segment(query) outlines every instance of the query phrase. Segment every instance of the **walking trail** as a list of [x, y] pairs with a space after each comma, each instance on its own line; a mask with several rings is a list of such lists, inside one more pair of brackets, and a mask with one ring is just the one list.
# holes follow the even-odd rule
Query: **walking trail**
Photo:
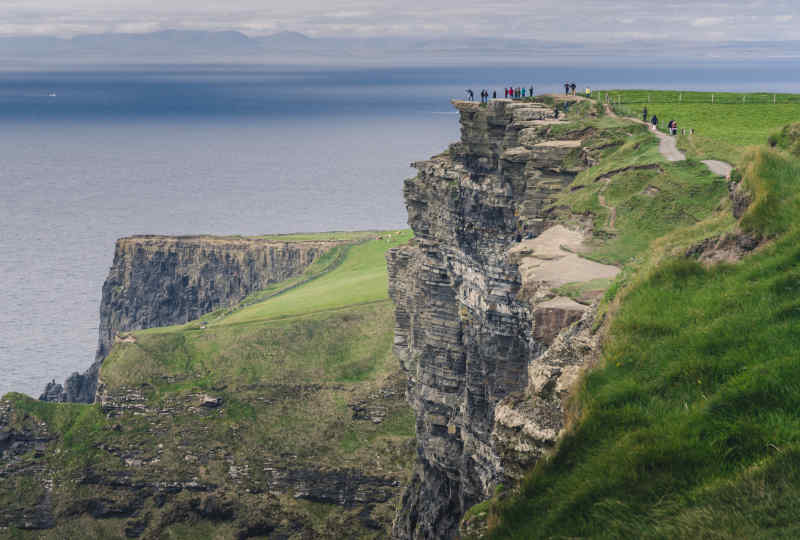
[[[571, 311], [586, 309], [585, 305], [578, 304], [574, 299], [559, 295], [563, 286], [569, 284], [581, 284], [585, 288], [584, 297], [589, 298], [600, 296], [620, 270], [616, 266], [601, 264], [579, 256], [584, 247], [584, 238], [582, 233], [570, 230], [559, 224], [550, 228], [535, 238], [522, 241], [509, 250], [509, 255], [518, 262], [523, 285], [521, 294], [538, 298], [538, 308]], [[669, 162], [685, 161], [687, 156], [678, 150], [675, 138], [660, 132], [654, 131], [659, 140], [659, 151]], [[605, 184], [598, 195], [599, 203], [609, 211], [608, 228], [614, 230], [618, 211], [607, 203], [604, 193], [611, 182], [611, 178], [605, 177], [598, 179]], [[730, 164], [714, 160], [702, 161], [713, 173], [728, 177], [732, 169]], [[563, 100], [578, 101], [583, 98], [577, 96], [555, 96]], [[607, 104], [608, 116], [617, 117]], [[649, 125], [638, 120], [625, 118], [633, 122]]]
[[[686, 155], [677, 148], [676, 138], [668, 135], [660, 131], [656, 130], [652, 132], [659, 138], [659, 151], [668, 161], [673, 162], [682, 161], [686, 160]], [[730, 164], [722, 161], [714, 160], [703, 160], [702, 163], [705, 164], [712, 173], [728, 178], [734, 167]], [[608, 115], [615, 118], [620, 118], [607, 103], [605, 109]], [[633, 118], [626, 118], [624, 119], [650, 127], [649, 123]]]

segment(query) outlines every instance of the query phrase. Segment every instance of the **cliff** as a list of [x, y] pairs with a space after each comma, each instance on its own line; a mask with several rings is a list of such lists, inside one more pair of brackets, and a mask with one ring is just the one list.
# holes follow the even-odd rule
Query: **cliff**
[[[579, 173], [595, 162], [597, 139], [591, 132], [554, 118], [553, 109], [541, 103], [494, 100], [485, 107], [475, 103], [453, 102], [461, 117], [461, 141], [430, 160], [414, 164], [420, 173], [405, 183], [404, 192], [414, 243], [389, 252], [390, 294], [396, 305], [395, 351], [408, 377], [407, 397], [416, 415], [418, 462], [394, 526], [395, 538], [454, 538], [464, 510], [490, 496], [498, 485], [519, 475], [520, 471], [554, 443], [564, 423], [563, 397], [586, 357], [544, 353], [565, 327], [592, 315], [590, 307], [560, 295], [558, 288], [566, 284], [614, 277], [618, 269], [576, 257], [587, 231], [579, 222], [571, 229], [556, 225], [555, 198]], [[512, 403], [534, 381], [542, 398], [526, 413], [518, 413]]]
[[256, 238], [135, 236], [121, 239], [116, 244], [113, 263], [103, 287], [99, 323], [99, 342], [94, 362], [84, 374], [73, 373], [62, 386], [53, 382], [48, 385], [40, 400], [59, 402], [94, 402], [99, 367], [109, 352], [116, 336], [122, 332], [186, 323], [214, 310], [235, 304], [253, 292], [300, 274], [322, 255], [339, 243], [323, 241], [290, 243]]
[[115, 340], [100, 369], [95, 404], [47, 403], [11, 393], [0, 400], [0, 538], [13, 537], [110, 539], [115, 538], [387, 538], [403, 487], [413, 464], [413, 417], [405, 399], [405, 380], [392, 353], [394, 317], [387, 291], [386, 249], [408, 243], [409, 232], [369, 233], [321, 257], [304, 274], [268, 287], [231, 308], [217, 311], [189, 324], [132, 331]]

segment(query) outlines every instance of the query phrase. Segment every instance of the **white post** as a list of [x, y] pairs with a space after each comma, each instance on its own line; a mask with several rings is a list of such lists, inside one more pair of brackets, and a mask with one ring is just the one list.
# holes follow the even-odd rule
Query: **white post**
[[743, 104], [745, 103], [746, 97], [744, 94], [742, 100]]
[[714, 102], [714, 95], [712, 92], [712, 105]]
[[680, 93], [679, 96], [679, 102], [682, 103], [682, 93]]

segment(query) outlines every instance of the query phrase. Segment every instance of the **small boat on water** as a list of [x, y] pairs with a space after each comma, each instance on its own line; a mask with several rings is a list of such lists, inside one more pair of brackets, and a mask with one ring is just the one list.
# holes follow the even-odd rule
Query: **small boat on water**
[[54, 92], [50, 92], [48, 96], [48, 97], [52, 98], [57, 97], [57, 94]]

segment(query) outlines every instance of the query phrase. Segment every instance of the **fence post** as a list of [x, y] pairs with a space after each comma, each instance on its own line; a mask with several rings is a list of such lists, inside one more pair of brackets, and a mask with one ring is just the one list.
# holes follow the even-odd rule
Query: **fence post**
[[712, 92], [712, 105], [714, 102], [714, 95]]
[[743, 104], [744, 104], [746, 100], [746, 96], [744, 95], [743, 94], [742, 100]]
[[773, 104], [776, 104], [776, 94], [774, 94], [773, 97]]
[[682, 93], [683, 92], [679, 93], [679, 103], [682, 103]]

